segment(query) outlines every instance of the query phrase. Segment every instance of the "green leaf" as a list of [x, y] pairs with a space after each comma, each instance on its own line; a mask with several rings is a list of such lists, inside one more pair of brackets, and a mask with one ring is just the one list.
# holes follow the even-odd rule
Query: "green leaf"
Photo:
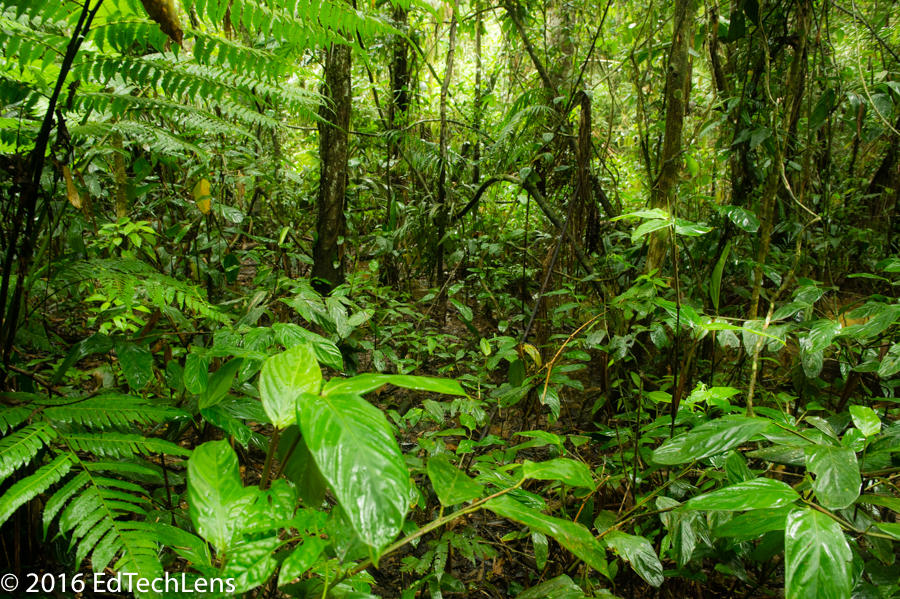
[[625, 533], [614, 529], [603, 538], [607, 546], [614, 550], [619, 556], [630, 563], [635, 572], [649, 584], [658, 588], [664, 581], [662, 564], [652, 546], [646, 538]]
[[72, 346], [67, 355], [57, 370], [51, 382], [55, 384], [61, 381], [63, 377], [69, 368], [84, 357], [97, 353], [105, 353], [109, 351], [113, 348], [113, 341], [107, 335], [100, 333], [96, 333]]
[[711, 511], [715, 510], [740, 511], [755, 509], [773, 509], [783, 507], [800, 499], [799, 494], [792, 488], [784, 482], [767, 478], [759, 478], [738, 483], [695, 497], [684, 503], [681, 509]]
[[879, 529], [892, 537], [897, 540], [900, 540], [900, 523], [890, 523], [882, 522], [875, 524]]
[[317, 394], [321, 388], [322, 374], [313, 350], [309, 345], [299, 344], [267, 359], [263, 365], [259, 381], [259, 388], [262, 405], [271, 422], [278, 428], [283, 429], [295, 422], [297, 413], [295, 406], [298, 398], [302, 393]]
[[644, 222], [633, 231], [631, 237], [631, 242], [635, 243], [648, 234], [667, 227], [672, 223], [668, 220], [663, 220], [649, 220]]
[[234, 358], [221, 366], [209, 379], [207, 387], [204, 393], [197, 404], [200, 409], [211, 407], [221, 402], [231, 388], [235, 377], [241, 366], [243, 361], [241, 358]]
[[522, 468], [522, 472], [525, 477], [534, 479], [560, 481], [570, 486], [590, 489], [594, 489], [594, 482], [589, 469], [583, 463], [567, 458], [558, 458], [540, 462], [524, 461]]
[[188, 463], [188, 496], [190, 517], [198, 533], [209, 542], [220, 552], [227, 551], [235, 539], [239, 530], [240, 524], [246, 516], [243, 512], [246, 505], [252, 501], [252, 494], [242, 486], [237, 457], [234, 451], [225, 440], [205, 443], [195, 449]]
[[605, 558], [605, 550], [600, 542], [581, 524], [545, 515], [539, 511], [526, 507], [505, 494], [492, 499], [485, 503], [485, 507], [498, 515], [528, 526], [533, 530], [544, 534], [553, 538], [580, 559], [606, 577], [610, 578], [607, 562]]
[[480, 497], [484, 487], [473, 480], [462, 471], [451, 464], [445, 455], [438, 455], [429, 459], [427, 466], [427, 474], [442, 505], [448, 507], [466, 502]]
[[849, 409], [853, 423], [866, 437], [870, 437], [879, 433], [881, 429], [881, 422], [875, 411], [866, 406], [852, 405]]
[[187, 531], [163, 522], [146, 522], [146, 526], [160, 543], [171, 548], [180, 556], [199, 566], [210, 566], [212, 562], [208, 544], [199, 537]]
[[229, 559], [222, 574], [222, 578], [227, 579], [231, 578], [234, 582], [234, 594], [244, 593], [265, 583], [274, 572], [278, 564], [273, 555], [274, 550], [279, 546], [280, 542], [278, 536], [236, 545], [229, 555]]
[[852, 589], [851, 576], [852, 553], [840, 525], [826, 514], [809, 508], [794, 510], [787, 518], [785, 533], [785, 595], [787, 599], [843, 599], [849, 597]]
[[409, 375], [376, 374], [372, 373], [359, 375], [346, 379], [332, 378], [322, 389], [322, 395], [340, 394], [355, 395], [362, 395], [388, 384], [413, 390], [431, 392], [459, 396], [466, 396], [465, 392], [457, 381], [450, 379]]
[[310, 569], [316, 562], [327, 545], [326, 541], [316, 536], [305, 538], [302, 544], [295, 548], [293, 552], [285, 559], [281, 566], [278, 579], [279, 586], [289, 583]]
[[714, 532], [717, 537], [733, 537], [737, 541], [744, 541], [756, 539], [768, 532], [785, 529], [787, 516], [794, 510], [794, 506], [789, 505], [778, 509], [752, 510], [738, 515], [715, 528]]
[[538, 585], [530, 588], [517, 595], [515, 599], [582, 599], [586, 596], [583, 590], [576, 584], [572, 580], [569, 576], [563, 574]]
[[149, 350], [133, 343], [122, 340], [115, 340], [115, 349], [118, 360], [129, 386], [136, 391], [142, 389], [153, 377], [153, 357]]
[[549, 549], [547, 536], [539, 532], [533, 531], [531, 535], [535, 558], [536, 566], [539, 571], [544, 570], [549, 556]]
[[900, 343], [894, 343], [882, 359], [877, 372], [878, 376], [883, 379], [889, 378], [900, 372]]
[[17, 481], [0, 496], [0, 524], [5, 523], [13, 513], [30, 500], [42, 493], [68, 473], [72, 465], [71, 458], [67, 453], [57, 457], [51, 462], [43, 466], [31, 475]]
[[458, 300], [454, 298], [450, 298], [450, 302], [455, 306], [460, 313], [462, 320], [467, 322], [471, 322], [474, 316], [472, 311], [469, 307]]
[[652, 460], [658, 464], [671, 465], [684, 463], [722, 453], [742, 444], [771, 426], [770, 421], [764, 419], [738, 416], [730, 416], [707, 422], [686, 433], [677, 436], [667, 441], [653, 452]]
[[759, 228], [761, 223], [755, 214], [741, 207], [728, 205], [730, 206], [724, 206], [720, 209], [729, 219], [736, 226], [742, 230], [749, 233], [755, 233]]
[[709, 295], [716, 313], [718, 313], [721, 287], [721, 281], [725, 264], [731, 248], [731, 241], [729, 240], [726, 244], [713, 270], [710, 281], [709, 288]]
[[858, 462], [854, 451], [849, 448], [825, 445], [813, 445], [805, 447], [807, 469], [814, 474], [813, 488], [821, 505], [830, 509], [840, 509], [850, 506], [860, 494], [861, 480]]
[[343, 356], [335, 343], [326, 338], [305, 329], [293, 323], [275, 323], [271, 326], [275, 333], [277, 341], [288, 349], [300, 344], [307, 344], [312, 347], [319, 363], [339, 371], [343, 371]]
[[206, 391], [208, 383], [208, 369], [209, 365], [206, 359], [195, 353], [191, 353], [186, 356], [183, 377], [183, 381], [186, 389], [191, 393], [195, 395], [200, 395]]
[[410, 480], [403, 456], [393, 436], [390, 425], [382, 412], [357, 395], [329, 395], [324, 397], [303, 393], [297, 403], [297, 416], [303, 436], [322, 475], [329, 484], [360, 539], [374, 549], [376, 559], [380, 552], [400, 531], [409, 503]]

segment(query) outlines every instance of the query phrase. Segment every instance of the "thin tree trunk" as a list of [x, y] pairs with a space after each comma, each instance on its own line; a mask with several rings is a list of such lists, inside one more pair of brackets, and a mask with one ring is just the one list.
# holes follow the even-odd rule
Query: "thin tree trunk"
[[443, 243], [449, 216], [447, 212], [447, 188], [448, 152], [448, 137], [449, 133], [446, 112], [449, 87], [452, 77], [456, 39], [457, 15], [457, 4], [453, 3], [452, 10], [446, 64], [440, 96], [440, 135], [439, 139], [440, 163], [437, 196], [437, 209], [436, 222], [437, 236], [435, 249], [436, 281], [439, 285], [444, 282]]
[[[757, 319], [759, 303], [763, 282], [763, 269], [768, 256], [775, 219], [777, 194], [782, 185], [782, 168], [791, 132], [794, 128], [799, 114], [804, 88], [804, 78], [806, 70], [807, 42], [811, 19], [811, 5], [805, 0], [797, 4], [796, 23], [796, 34], [799, 40], [790, 66], [784, 93], [784, 109], [780, 126], [773, 121], [773, 129], [776, 137], [780, 132], [782, 139], [775, 138], [775, 150], [770, 168], [764, 186], [758, 215], [761, 223], [760, 241], [758, 249], [749, 314], [749, 320]], [[768, 80], [771, 65], [767, 54], [765, 68], [766, 88], [771, 91], [771, 86]]]
[[345, 233], [344, 205], [348, 178], [349, 130], [352, 98], [351, 91], [351, 59], [349, 46], [334, 44], [326, 51], [325, 70], [325, 102], [319, 111], [323, 121], [319, 121], [320, 179], [318, 195], [317, 236], [314, 246], [312, 275], [314, 288], [325, 294], [344, 281], [344, 253], [340, 239]]
[[[673, 212], [675, 200], [674, 192], [682, 166], [682, 135], [685, 113], [689, 98], [691, 86], [692, 61], [689, 51], [692, 46], [696, 5], [695, 0], [677, 0], [675, 7], [673, 38], [668, 64], [666, 87], [666, 114], [665, 131], [659, 172], [651, 192], [651, 206]], [[645, 271], [650, 272], [659, 268], [666, 257], [668, 233], [665, 229], [651, 234]]]

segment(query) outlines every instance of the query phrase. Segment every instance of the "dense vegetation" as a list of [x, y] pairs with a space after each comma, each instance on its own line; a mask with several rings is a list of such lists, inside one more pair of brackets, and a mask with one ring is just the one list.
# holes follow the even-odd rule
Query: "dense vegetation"
[[120, 592], [142, 597], [183, 596], [186, 589], [149, 587], [139, 582], [174, 575], [212, 596], [283, 597], [900, 597], [900, 405], [900, 32], [898, 7], [889, 0], [607, 2], [512, 0], [350, 2], [334, 0], [0, 0], [0, 358], [0, 554], [8, 571], [48, 596], [73, 596], [99, 577], [133, 573]]

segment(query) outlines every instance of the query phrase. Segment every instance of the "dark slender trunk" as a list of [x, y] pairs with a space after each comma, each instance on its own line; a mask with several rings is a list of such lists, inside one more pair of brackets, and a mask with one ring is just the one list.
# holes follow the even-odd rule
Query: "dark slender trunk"
[[314, 288], [325, 294], [344, 281], [344, 249], [341, 242], [345, 231], [344, 205], [348, 178], [349, 131], [352, 98], [351, 89], [351, 59], [349, 45], [336, 44], [326, 51], [324, 93], [326, 100], [319, 111], [324, 122], [319, 122], [320, 180], [318, 195], [317, 235], [313, 250], [313, 262], [312, 275]]
[[[651, 206], [675, 213], [674, 194], [682, 163], [682, 135], [684, 118], [691, 88], [692, 61], [689, 52], [693, 42], [694, 18], [696, 7], [694, 0], [678, 0], [675, 5], [675, 12], [672, 44], [668, 63], [665, 95], [666, 107], [665, 132], [659, 170], [651, 194]], [[667, 254], [667, 230], [661, 230], [654, 233], [650, 239], [646, 267], [647, 272], [660, 268]]]
[[456, 38], [457, 16], [457, 5], [453, 4], [452, 10], [446, 64], [440, 96], [440, 135], [439, 139], [440, 159], [437, 195], [437, 212], [435, 223], [437, 232], [435, 242], [435, 279], [438, 284], [444, 283], [444, 238], [449, 217], [447, 210], [448, 199], [447, 194], [448, 165], [449, 157], [448, 151], [449, 133], [446, 112], [450, 83], [452, 79]]

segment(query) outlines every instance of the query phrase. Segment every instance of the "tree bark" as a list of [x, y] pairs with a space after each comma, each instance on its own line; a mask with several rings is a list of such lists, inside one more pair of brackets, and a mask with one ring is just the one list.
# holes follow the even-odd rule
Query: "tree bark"
[[313, 250], [312, 283], [318, 292], [327, 293], [344, 281], [344, 260], [342, 240], [346, 226], [344, 207], [348, 177], [349, 131], [352, 98], [351, 87], [351, 58], [349, 45], [335, 44], [326, 51], [324, 96], [326, 101], [319, 110], [323, 121], [319, 121], [320, 177], [318, 196], [317, 235]]
[[[664, 138], [659, 172], [651, 192], [651, 205], [673, 213], [675, 200], [674, 193], [682, 165], [682, 134], [686, 107], [689, 99], [691, 84], [692, 61], [689, 51], [692, 46], [696, 5], [695, 0], [677, 0], [675, 4], [674, 22], [672, 44], [668, 62], [666, 86], [666, 117]], [[659, 268], [666, 257], [668, 231], [664, 229], [653, 233], [650, 240], [645, 271], [650, 272]]]
[[439, 139], [440, 161], [437, 195], [437, 211], [435, 222], [437, 228], [435, 251], [435, 279], [438, 284], [444, 283], [443, 246], [444, 238], [449, 217], [447, 210], [447, 173], [449, 157], [448, 152], [448, 141], [449, 133], [446, 114], [447, 100], [453, 69], [456, 37], [457, 17], [456, 13], [458, 6], [454, 2], [452, 9], [446, 64], [440, 96], [440, 135]]

